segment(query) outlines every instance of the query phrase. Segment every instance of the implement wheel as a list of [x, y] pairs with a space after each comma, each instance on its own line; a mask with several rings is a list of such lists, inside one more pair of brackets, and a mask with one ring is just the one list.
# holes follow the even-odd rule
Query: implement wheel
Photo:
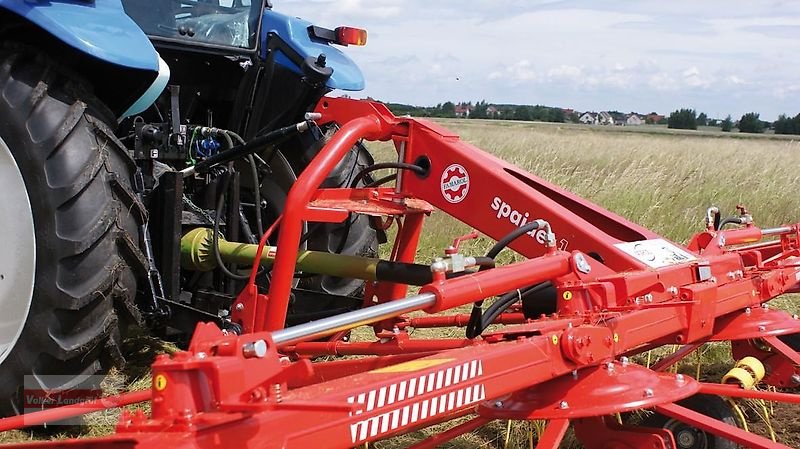
[[[669, 429], [672, 433], [676, 443], [676, 449], [734, 449], [739, 448], [735, 443], [682, 422], [656, 413], [643, 421], [640, 426]], [[730, 425], [737, 426], [737, 422], [729, 405], [719, 396], [698, 394], [678, 402], [677, 404]]]

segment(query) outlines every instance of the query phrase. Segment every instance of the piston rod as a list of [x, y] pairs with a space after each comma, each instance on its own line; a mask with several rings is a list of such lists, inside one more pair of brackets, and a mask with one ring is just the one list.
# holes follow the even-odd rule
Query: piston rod
[[760, 233], [764, 236], [775, 235], [780, 234], [784, 234], [792, 232], [792, 227], [787, 226], [781, 227], [762, 229]]
[[436, 303], [436, 296], [431, 293], [424, 293], [345, 313], [272, 332], [272, 340], [276, 345], [283, 346], [298, 343], [305, 340], [314, 339], [330, 335], [340, 331], [350, 329], [355, 327], [380, 321], [406, 313], [430, 307]]

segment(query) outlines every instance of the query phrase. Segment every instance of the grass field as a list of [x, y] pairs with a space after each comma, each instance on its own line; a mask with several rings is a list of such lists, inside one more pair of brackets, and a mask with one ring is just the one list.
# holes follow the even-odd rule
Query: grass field
[[[800, 197], [796, 196], [795, 189], [800, 187], [800, 142], [773, 136], [744, 137], [740, 135], [706, 131], [698, 132], [673, 132], [662, 128], [592, 127], [573, 125], [467, 120], [442, 120], [442, 124], [458, 132], [464, 140], [595, 202], [676, 242], [685, 243], [692, 234], [702, 229], [704, 213], [708, 206], [716, 205], [725, 213], [732, 214], [736, 204], [745, 204], [759, 225], [771, 226], [800, 220]], [[456, 237], [470, 229], [436, 211], [427, 221], [418, 257], [420, 262], [428, 262]], [[507, 423], [497, 423], [453, 442], [450, 448], [503, 447]], [[705, 350], [702, 363], [681, 367], [694, 375], [698, 366], [714, 377], [714, 365], [721, 361], [726, 351], [722, 348], [709, 347]], [[148, 385], [147, 374], [139, 368], [147, 363], [138, 363], [124, 373], [116, 374], [117, 383], [127, 380], [143, 389]], [[140, 338], [128, 345], [132, 354], [143, 355], [142, 362], [149, 359], [148, 355], [163, 349], [158, 342]], [[373, 445], [378, 448], [399, 448], [442, 428], [435, 428]], [[511, 428], [510, 447], [527, 446], [527, 424], [514, 423]], [[385, 143], [370, 146], [379, 161], [394, 159], [393, 148]], [[113, 415], [93, 420], [92, 435], [111, 431]], [[493, 242], [487, 239], [479, 239], [467, 245], [466, 252], [483, 253]], [[0, 435], [0, 441], [26, 440], [33, 436], [25, 431]], [[800, 309], [791, 298], [776, 301], [783, 307], [795, 312]], [[777, 429], [780, 438], [789, 438], [795, 431], [787, 429]], [[453, 331], [453, 335], [463, 335], [461, 330]]]
[[[800, 186], [800, 142], [781, 136], [733, 134], [716, 131], [691, 131], [669, 130], [664, 127], [611, 127], [504, 121], [460, 120], [440, 120], [439, 123], [459, 133], [463, 139], [534, 174], [568, 189], [604, 207], [679, 243], [686, 243], [693, 233], [702, 230], [705, 211], [711, 205], [718, 206], [724, 213], [733, 214], [737, 204], [746, 205], [759, 226], [770, 227], [800, 220], [800, 199], [792, 192]], [[443, 214], [435, 212], [427, 221], [418, 256], [424, 263], [439, 255], [455, 236], [468, 232], [470, 228]], [[698, 357], [692, 357], [680, 367], [681, 371], [716, 382], [730, 366], [728, 347], [723, 345], [707, 345]], [[504, 447], [508, 430], [506, 422], [497, 422], [474, 433], [460, 438], [447, 448]], [[794, 447], [799, 443], [796, 407], [779, 411], [772, 420], [778, 438]], [[523, 423], [512, 423], [509, 447], [528, 447], [528, 425]], [[436, 428], [377, 444], [377, 448], [396, 449], [442, 428]], [[487, 238], [468, 243], [467, 252], [482, 254], [493, 242]], [[790, 297], [776, 299], [775, 304], [794, 313], [800, 311], [800, 304]], [[380, 160], [390, 160], [395, 157], [393, 146], [372, 147]], [[755, 411], [750, 410], [756, 428], [765, 429]], [[784, 421], [780, 413], [790, 413], [790, 421]]]

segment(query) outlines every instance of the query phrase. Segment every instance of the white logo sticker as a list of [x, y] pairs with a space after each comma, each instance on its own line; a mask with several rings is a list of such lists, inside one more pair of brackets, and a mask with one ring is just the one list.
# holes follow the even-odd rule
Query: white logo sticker
[[469, 176], [467, 170], [462, 166], [458, 164], [452, 164], [443, 171], [441, 178], [441, 192], [446, 201], [453, 203], [458, 203], [464, 200], [469, 190], [470, 184]]

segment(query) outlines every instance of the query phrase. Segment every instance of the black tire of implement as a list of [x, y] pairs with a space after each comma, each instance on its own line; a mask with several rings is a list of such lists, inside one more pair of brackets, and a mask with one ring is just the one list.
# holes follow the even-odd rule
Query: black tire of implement
[[[698, 394], [679, 401], [677, 404], [730, 425], [738, 427], [738, 425], [731, 408], [720, 396], [710, 395]], [[676, 424], [692, 429], [703, 435], [707, 442], [707, 446], [703, 449], [736, 449], [740, 447], [733, 442], [718, 436], [693, 427], [688, 424], [680, 422]], [[676, 421], [671, 418], [657, 413], [645, 419], [640, 426], [656, 428], [665, 428]], [[683, 449], [678, 440], [678, 434], [673, 432], [677, 445], [677, 449]]]
[[[329, 224], [322, 224], [315, 228], [311, 228], [312, 232], [307, 242], [307, 249], [312, 250], [368, 257], [374, 257], [377, 253], [377, 233], [370, 225], [367, 215], [351, 214], [350, 218], [343, 223]], [[374, 164], [374, 160], [364, 145], [358, 143], [351, 149], [324, 181], [321, 187], [326, 188], [348, 187], [356, 175], [363, 169]], [[299, 287], [310, 290], [343, 296], [358, 296], [363, 292], [364, 282], [360, 280], [345, 279], [329, 276], [311, 276], [300, 280]], [[358, 186], [363, 186], [364, 182], [360, 182]], [[372, 181], [369, 177], [367, 182]]]
[[800, 333], [794, 333], [796, 334], [791, 334], [779, 336], [778, 338], [792, 349], [796, 351], [800, 351]]
[[[19, 340], [0, 367], [0, 413], [6, 415], [20, 413], [23, 375], [88, 375], [104, 373], [112, 365], [123, 361], [120, 349], [120, 319], [139, 319], [134, 303], [138, 276], [146, 266], [139, 248], [139, 225], [145, 217], [144, 209], [131, 190], [131, 176], [136, 166], [108, 124], [113, 122], [113, 116], [79, 79], [41, 54], [29, 49], [6, 45], [0, 49], [0, 134], [10, 149], [18, 165], [29, 194], [35, 227], [36, 249], [35, 283], [31, 308]], [[76, 383], [75, 379], [49, 384], [46, 377], [36, 387], [51, 389], [95, 386]]]

